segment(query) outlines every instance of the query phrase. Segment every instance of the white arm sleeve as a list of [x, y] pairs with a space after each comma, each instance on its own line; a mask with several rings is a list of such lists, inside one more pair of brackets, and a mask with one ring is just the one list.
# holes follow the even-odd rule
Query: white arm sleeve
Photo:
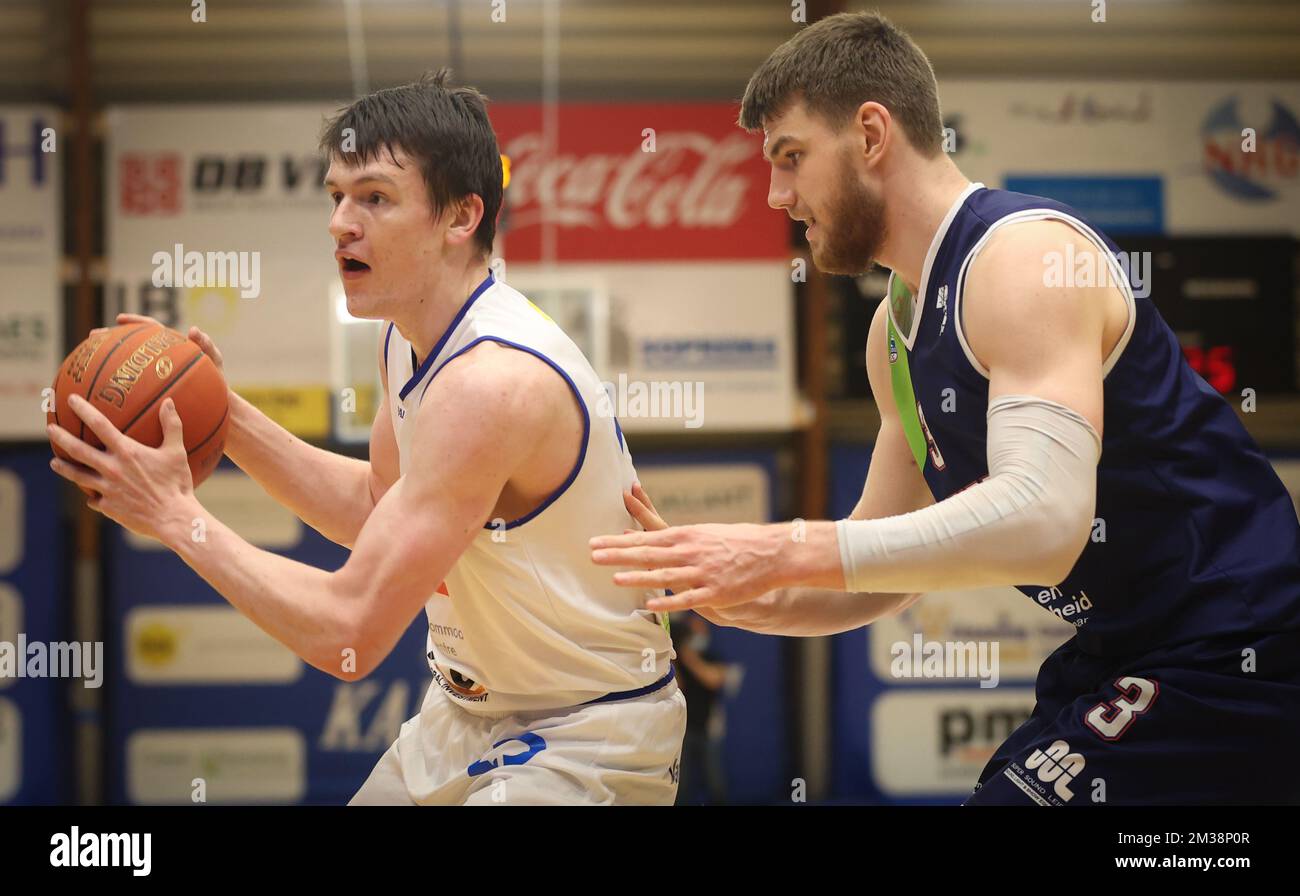
[[842, 520], [836, 523], [846, 590], [857, 592], [918, 592], [999, 585], [1057, 584], [1070, 572], [1091, 529], [1095, 507], [1096, 469], [1101, 450], [1101, 438], [1085, 418], [1059, 403], [1030, 396], [1001, 396], [990, 402], [987, 414], [988, 478], [932, 506], [911, 513], [875, 520]]

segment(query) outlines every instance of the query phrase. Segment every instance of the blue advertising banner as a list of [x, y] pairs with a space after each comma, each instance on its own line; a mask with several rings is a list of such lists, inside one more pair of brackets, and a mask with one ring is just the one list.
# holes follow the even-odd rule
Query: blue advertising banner
[[1098, 228], [1112, 236], [1124, 234], [1157, 235], [1165, 231], [1163, 181], [1160, 177], [1146, 176], [1123, 177], [1098, 175], [1076, 176], [1029, 174], [1008, 174], [1005, 179], [1005, 189], [1012, 191], [1051, 198], [1073, 207]]
[[[311, 668], [240, 615], [173, 554], [109, 524], [106, 540], [106, 636], [112, 646], [108, 711], [108, 797], [113, 804], [258, 803], [344, 804], [359, 787], [405, 721], [416, 713], [430, 679], [424, 656], [426, 622], [421, 612], [383, 664], [362, 682], [347, 683]], [[255, 542], [291, 559], [325, 569], [341, 567], [347, 553], [274, 504], [245, 475], [225, 465], [198, 493], [215, 515]]]
[[[790, 801], [788, 734], [791, 723], [787, 697], [788, 677], [785, 658], [786, 639], [707, 624], [688, 630], [686, 621], [674, 622], [674, 642], [681, 657], [682, 645], [695, 643], [707, 658], [728, 668], [726, 684], [713, 696], [711, 708], [700, 705], [710, 696], [702, 691], [687, 694], [688, 710], [697, 721], [707, 714], [712, 731], [702, 732], [713, 744], [709, 759], [695, 758], [697, 764], [710, 764], [709, 773], [684, 767], [691, 761], [690, 748], [683, 758], [682, 784], [689, 789], [697, 774], [710, 778], [707, 798], [704, 787], [685, 802], [765, 803]], [[772, 521], [777, 513], [775, 452], [709, 451], [705, 452], [635, 453], [640, 480], [664, 519], [672, 525]], [[688, 729], [688, 741], [697, 734]]]
[[[65, 594], [66, 546], [60, 521], [61, 481], [49, 468], [49, 449], [12, 447], [0, 450], [0, 804], [62, 804], [72, 800], [69, 688], [103, 683], [104, 668], [95, 666], [94, 645], [69, 645]], [[90, 664], [70, 669], [83, 660]]]

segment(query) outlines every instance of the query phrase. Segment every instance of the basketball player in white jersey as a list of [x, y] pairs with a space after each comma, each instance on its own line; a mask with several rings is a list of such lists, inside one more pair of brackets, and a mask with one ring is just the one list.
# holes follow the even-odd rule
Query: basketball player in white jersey
[[[615, 417], [598, 412], [603, 385], [571, 339], [522, 295], [491, 275], [488, 264], [502, 192], [502, 163], [482, 98], [474, 89], [445, 87], [443, 74], [365, 97], [343, 110], [327, 127], [320, 144], [331, 160], [325, 187], [335, 203], [329, 226], [352, 315], [385, 321], [380, 358], [385, 391], [365, 462], [314, 448], [289, 434], [232, 392], [227, 454], [284, 506], [353, 553], [342, 569], [329, 573], [256, 549], [208, 514], [193, 493], [175, 410], [161, 410], [167, 441], [155, 451], [128, 440], [101, 416], [78, 407], [107, 449], [65, 444], [82, 466], [64, 463], [59, 473], [104, 495], [94, 506], [126, 527], [164, 542], [244, 614], [308, 663], [345, 681], [363, 678], [386, 657], [422, 606], [428, 614], [431, 684], [417, 716], [409, 720], [352, 801], [356, 804], [673, 803], [686, 706], [673, 678], [671, 642], [662, 620], [643, 606], [660, 593], [621, 590], [588, 558], [588, 539], [635, 526], [619, 495], [635, 481], [635, 469]], [[220, 364], [221, 356], [208, 337], [193, 328], [190, 336]], [[206, 519], [207, 540], [192, 541], [195, 519]]]

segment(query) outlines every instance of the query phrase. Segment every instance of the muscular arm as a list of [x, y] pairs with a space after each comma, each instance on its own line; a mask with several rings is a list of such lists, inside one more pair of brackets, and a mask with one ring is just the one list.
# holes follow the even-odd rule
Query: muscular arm
[[[839, 546], [855, 562], [840, 566], [847, 584], [909, 582], [927, 590], [1031, 583], [1056, 584], [1068, 574], [1086, 543], [1095, 506], [1095, 467], [1100, 454], [1103, 402], [1103, 364], [1116, 330], [1107, 317], [1119, 323], [1124, 301], [1117, 287], [1048, 286], [1044, 279], [1045, 258], [1072, 245], [1076, 254], [1098, 252], [1080, 233], [1057, 221], [1012, 225], [995, 235], [971, 266], [961, 306], [968, 345], [989, 376], [988, 478], [931, 508], [878, 524], [838, 524]], [[833, 574], [833, 559], [823, 572]]]
[[[364, 677], [384, 659], [419, 610], [488, 519], [503, 488], [516, 473], [526, 469], [531, 453], [550, 437], [570, 397], [564, 384], [546, 367], [526, 354], [484, 345], [453, 361], [436, 377], [413, 421], [415, 443], [421, 446], [420, 461], [383, 494], [361, 526], [353, 552], [343, 568], [330, 573], [254, 548], [217, 520], [209, 518], [193, 499], [160, 534], [161, 539], [242, 613], [314, 667], [347, 681]], [[192, 542], [189, 515], [207, 517], [207, 540]], [[354, 651], [355, 667], [343, 667], [347, 649]], [[484, 363], [485, 350], [496, 352], [491, 364]], [[449, 431], [458, 434], [454, 440], [439, 436]]]
[[625, 568], [614, 577], [624, 587], [673, 589], [674, 595], [646, 602], [656, 612], [736, 605], [755, 600], [780, 587], [804, 586], [870, 592], [911, 592], [1017, 584], [1061, 582], [1085, 546], [1095, 506], [1096, 467], [1100, 454], [1104, 359], [1116, 329], [1106, 326], [1112, 308], [1118, 316], [1124, 300], [1117, 287], [1047, 286], [1044, 259], [1073, 242], [1078, 252], [1098, 251], [1077, 232], [1051, 222], [1013, 224], [995, 236], [972, 265], [961, 302], [968, 343], [990, 378], [987, 451], [989, 477], [932, 506], [882, 519], [808, 523], [797, 542], [787, 526], [691, 526], [592, 539], [594, 562]]
[[[398, 478], [398, 453], [389, 411], [389, 398], [385, 381], [382, 401], [371, 429], [369, 462], [317, 448], [291, 434], [245, 400], [230, 390], [230, 420], [225, 453], [278, 502], [293, 511], [302, 521], [336, 543], [351, 547], [379, 500]], [[381, 371], [385, 360], [380, 356]]]
[[[716, 609], [701, 607], [696, 610], [712, 622], [768, 634], [795, 636], [821, 636], [852, 630], [898, 612], [921, 596], [915, 593], [873, 593], [802, 587], [775, 590], [751, 602]], [[868, 336], [866, 354], [868, 378], [880, 413], [881, 422], [861, 496], [849, 518], [857, 520], [876, 519], [917, 510], [934, 502], [904, 436], [890, 381], [887, 355], [886, 304], [882, 300], [873, 318]]]

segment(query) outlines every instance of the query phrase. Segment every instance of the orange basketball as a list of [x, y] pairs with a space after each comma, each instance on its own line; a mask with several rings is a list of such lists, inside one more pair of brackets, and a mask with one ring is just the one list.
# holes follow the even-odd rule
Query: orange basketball
[[[47, 417], [91, 445], [102, 448], [102, 443], [71, 409], [67, 401], [72, 394], [80, 394], [127, 435], [148, 446], [157, 447], [163, 442], [159, 402], [170, 397], [183, 423], [184, 441], [195, 487], [208, 477], [222, 456], [228, 418], [227, 385], [220, 371], [198, 346], [176, 331], [159, 325], [138, 323], [109, 328], [86, 339], [62, 362], [54, 384], [55, 406]], [[69, 460], [56, 446], [54, 453]]]

